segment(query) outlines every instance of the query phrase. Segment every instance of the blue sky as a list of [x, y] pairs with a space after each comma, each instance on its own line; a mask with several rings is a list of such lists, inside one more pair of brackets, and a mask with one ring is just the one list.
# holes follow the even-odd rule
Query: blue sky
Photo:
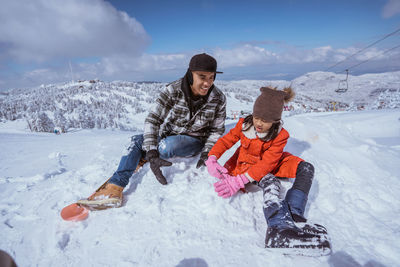
[[[165, 1], [158, 0], [136, 1], [111, 0], [29, 1], [2, 0], [0, 12], [0, 90], [81, 79], [144, 81], [172, 81], [183, 76], [192, 55], [204, 52], [211, 54], [217, 59], [219, 67], [224, 73], [217, 79], [229, 80], [252, 79], [291, 79], [311, 71], [322, 71], [390, 33], [400, 29], [400, 0], [349, 0], [345, 1], [297, 0], [263, 1], [259, 0], [237, 1], [233, 0], [207, 1]], [[374, 46], [329, 70], [338, 73], [355, 64], [370, 59], [365, 63], [349, 71], [354, 75], [372, 72], [400, 71], [400, 47], [384, 54], [387, 49], [400, 45], [400, 31]]]
[[[218, 47], [229, 48], [241, 42], [261, 42], [270, 41], [283, 42], [305, 47], [311, 47], [329, 45], [339, 46], [352, 44], [354, 40], [364, 41], [369, 38], [373, 39], [385, 32], [389, 32], [399, 26], [399, 19], [390, 21], [382, 19], [381, 10], [386, 1], [316, 1], [198, 1], [145, 1], [133, 1], [112, 0], [108, 1], [119, 9], [124, 10], [141, 22], [153, 40], [148, 52], [152, 53], [177, 52], [190, 48]], [[171, 37], [177, 41], [171, 41]]]

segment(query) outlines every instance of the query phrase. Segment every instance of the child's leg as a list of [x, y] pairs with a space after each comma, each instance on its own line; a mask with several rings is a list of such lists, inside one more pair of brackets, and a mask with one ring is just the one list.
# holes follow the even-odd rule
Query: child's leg
[[314, 175], [314, 169], [313, 165], [309, 163], [302, 160], [302, 159], [287, 152], [284, 152], [283, 156], [280, 161], [277, 167], [273, 172], [274, 176], [280, 177], [295, 178], [292, 188], [288, 190], [285, 199], [289, 205], [290, 210], [292, 214], [293, 218], [296, 222], [305, 222], [304, 213], [308, 198], [308, 194], [311, 187]]
[[311, 187], [314, 175], [314, 168], [312, 164], [303, 161], [299, 163], [297, 168], [295, 181], [291, 189], [289, 189], [286, 195], [285, 200], [288, 202], [290, 210], [292, 214], [293, 219], [297, 222], [306, 222], [304, 215], [305, 208], [307, 203], [309, 191]]
[[[306, 162], [298, 162], [294, 166], [292, 160], [292, 165], [286, 165], [286, 172], [295, 176], [294, 172], [297, 168], [296, 175], [297, 183], [288, 191], [284, 200], [279, 200], [280, 180], [272, 174], [268, 174], [260, 180], [259, 185], [263, 190], [264, 202], [263, 210], [268, 225], [266, 233], [265, 244], [266, 248], [285, 248], [299, 250], [318, 249], [322, 251], [322, 255], [326, 255], [325, 252], [330, 252], [330, 244], [327, 235], [326, 229], [322, 226], [315, 224], [302, 224], [295, 225], [295, 219], [296, 213], [300, 208], [299, 217], [305, 220], [303, 216], [304, 210], [307, 200], [307, 196], [310, 189], [313, 177], [314, 169], [312, 165]], [[291, 171], [287, 172], [287, 170], [294, 167]], [[281, 175], [285, 170], [281, 169]], [[285, 164], [290, 164], [286, 160]], [[280, 166], [284, 167], [285, 163]]]
[[[288, 200], [279, 200], [280, 180], [270, 173], [260, 180], [259, 185], [263, 190], [264, 202], [263, 210], [268, 225], [266, 233], [265, 244], [267, 248], [292, 248], [301, 250], [311, 248], [313, 249], [317, 247], [320, 248], [329, 247], [329, 243], [321, 243], [324, 241], [320, 238], [326, 238], [327, 233], [325, 228], [318, 225], [312, 225], [306, 224], [300, 228], [294, 222], [289, 206]], [[299, 189], [295, 189], [301, 192]]]
[[275, 205], [279, 205], [280, 201], [279, 197], [280, 187], [280, 180], [275, 177], [275, 176], [271, 174], [267, 174], [266, 176], [261, 179], [258, 185], [262, 188], [263, 192], [264, 205], [264, 209], [267, 207]]
[[279, 197], [280, 187], [280, 180], [276, 178], [273, 174], [268, 174], [260, 180], [259, 185], [263, 190], [263, 194], [264, 202], [263, 210], [265, 217], [267, 221], [268, 227], [273, 228], [285, 229], [294, 228], [294, 224], [292, 218], [288, 209], [288, 205], [286, 201], [282, 201]]
[[307, 196], [309, 193], [309, 191], [311, 187], [314, 175], [314, 166], [307, 162], [303, 161], [298, 164], [298, 165], [296, 173], [296, 176], [292, 189], [297, 189], [303, 191]]

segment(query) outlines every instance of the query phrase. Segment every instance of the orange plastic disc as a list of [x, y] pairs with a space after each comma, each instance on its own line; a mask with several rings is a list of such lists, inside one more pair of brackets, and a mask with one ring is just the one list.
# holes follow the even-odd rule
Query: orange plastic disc
[[86, 208], [76, 203], [74, 203], [65, 207], [61, 210], [61, 216], [64, 220], [71, 221], [80, 221], [85, 220], [88, 216], [89, 210]]

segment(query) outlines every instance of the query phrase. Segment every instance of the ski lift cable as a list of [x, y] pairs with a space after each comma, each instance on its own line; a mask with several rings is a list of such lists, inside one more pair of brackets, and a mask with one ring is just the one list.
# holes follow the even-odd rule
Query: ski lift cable
[[395, 49], [400, 47], [400, 45], [398, 45], [396, 46], [386, 50], [381, 54], [377, 55], [366, 60], [361, 62], [349, 67], [347, 70], [354, 68], [369, 61], [370, 61], [370, 60], [382, 55], [386, 54], [386, 53], [391, 51]]
[[349, 56], [344, 59], [345, 60], [340, 61], [333, 65], [327, 68], [325, 71], [327, 71], [338, 65], [347, 60], [362, 52], [378, 43], [386, 39], [391, 36], [395, 35], [396, 33], [400, 32], [400, 28], [393, 32], [386, 35], [380, 39], [371, 44], [364, 48]]
[[344, 80], [340, 80], [339, 82], [338, 89], [335, 90], [335, 92], [339, 93], [343, 93], [347, 91], [348, 89], [348, 78], [349, 70], [367, 62], [378, 56], [380, 56], [386, 54], [386, 53], [398, 48], [400, 48], [400, 44], [396, 46], [386, 50], [381, 54], [375, 56], [361, 62], [351, 66], [345, 70], [343, 71], [346, 71], [346, 79]]

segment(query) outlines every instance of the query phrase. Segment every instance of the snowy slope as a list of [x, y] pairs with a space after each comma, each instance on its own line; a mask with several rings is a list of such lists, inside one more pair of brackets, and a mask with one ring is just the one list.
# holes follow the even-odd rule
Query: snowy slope
[[[399, 266], [400, 244], [400, 160], [400, 109], [389, 110], [334, 113], [310, 113], [285, 118], [285, 127], [292, 134], [287, 149], [314, 164], [316, 173], [306, 213], [310, 221], [325, 225], [332, 236], [333, 255], [319, 258], [288, 256], [264, 250], [266, 224], [262, 211], [262, 193], [255, 187], [249, 189], [250, 193], [240, 194], [227, 200], [218, 197], [212, 187], [215, 178], [210, 177], [205, 169], [195, 169], [196, 159], [173, 159], [174, 165], [163, 170], [169, 182], [167, 186], [159, 185], [146, 164], [134, 177], [124, 192], [125, 202], [122, 208], [91, 212], [88, 219], [82, 222], [66, 222], [61, 219], [59, 213], [64, 206], [89, 195], [114, 171], [134, 132], [103, 130], [83, 130], [60, 135], [28, 132], [23, 124], [0, 123], [0, 248], [10, 253], [19, 266]], [[290, 187], [290, 181], [284, 181], [284, 187]]]
[[[0, 122], [21, 119], [25, 120], [32, 131], [41, 132], [52, 132], [56, 126], [63, 131], [69, 131], [75, 129], [117, 129], [134, 131], [141, 130], [142, 116], [147, 114], [155, 98], [167, 83], [141, 83], [120, 81], [110, 82], [93, 80], [88, 81], [69, 82], [58, 84], [43, 85], [29, 90], [17, 89], [0, 95]], [[312, 72], [297, 78], [292, 81], [278, 80], [263, 81], [257, 80], [225, 81], [217, 80], [216, 85], [228, 96], [227, 115], [231, 117], [238, 113], [249, 111], [253, 102], [259, 94], [259, 87], [270, 86], [281, 88], [291, 85], [297, 93], [296, 97], [290, 105], [293, 114], [297, 114], [316, 111], [325, 111], [340, 110], [344, 111], [400, 108], [400, 72], [393, 72], [355, 76], [348, 75], [349, 90], [344, 93], [336, 93], [340, 80], [344, 79], [343, 75], [329, 72]]]

